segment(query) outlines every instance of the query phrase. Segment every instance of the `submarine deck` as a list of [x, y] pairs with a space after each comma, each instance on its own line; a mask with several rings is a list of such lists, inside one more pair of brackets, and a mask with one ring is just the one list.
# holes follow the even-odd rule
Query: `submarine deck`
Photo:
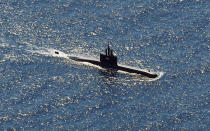
[[103, 63], [99, 61], [94, 60], [84, 59], [76, 57], [70, 57], [70, 59], [80, 62], [86, 62], [96, 65], [106, 68], [111, 68], [116, 69], [122, 71], [124, 71], [130, 73], [134, 73], [142, 75], [150, 78], [155, 78], [159, 76], [157, 74], [144, 71], [139, 70], [126, 67], [117, 65], [115, 66], [111, 66]]

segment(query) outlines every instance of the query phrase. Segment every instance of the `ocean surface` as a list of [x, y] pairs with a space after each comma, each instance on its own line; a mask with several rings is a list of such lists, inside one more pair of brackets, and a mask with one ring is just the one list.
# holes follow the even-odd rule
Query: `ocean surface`
[[[157, 130], [210, 131], [210, 0], [204, 0], [0, 0], [0, 130], [14, 131], [29, 130], [105, 130]], [[69, 59], [69, 56], [76, 56], [99, 60], [99, 53], [103, 52], [109, 42], [118, 58], [118, 62], [123, 65], [152, 71], [159, 74], [158, 79], [149, 79], [142, 76], [102, 69], [88, 64], [79, 63]], [[55, 54], [56, 50], [60, 54]]]

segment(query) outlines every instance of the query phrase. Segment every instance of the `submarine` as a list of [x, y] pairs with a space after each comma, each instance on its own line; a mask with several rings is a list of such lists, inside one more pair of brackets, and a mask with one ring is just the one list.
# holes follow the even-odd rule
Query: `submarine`
[[[150, 78], [155, 78], [159, 76], [155, 73], [144, 71], [140, 70], [127, 67], [126, 67], [119, 65], [118, 66], [117, 59], [117, 55], [116, 57], [113, 53], [113, 51], [114, 50], [110, 49], [109, 43], [107, 49], [105, 49], [105, 54], [101, 53], [100, 54], [100, 61], [93, 60], [87, 59], [76, 57], [70, 56], [70, 60], [71, 59], [75, 61], [82, 62], [92, 63], [91, 64], [99, 66], [106, 69], [110, 69], [122, 71], [130, 73], [140, 74], [140, 75]], [[59, 52], [54, 52], [57, 54], [59, 54]]]

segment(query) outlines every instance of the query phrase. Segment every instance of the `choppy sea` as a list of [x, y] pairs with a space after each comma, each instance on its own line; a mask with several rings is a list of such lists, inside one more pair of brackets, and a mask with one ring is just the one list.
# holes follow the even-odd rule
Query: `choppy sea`
[[[210, 1], [205, 0], [86, 0], [0, 0], [0, 130], [14, 131], [25, 130], [120, 130], [168, 130], [205, 131], [210, 130]], [[99, 59], [99, 53], [103, 52], [109, 42], [116, 53], [120, 64], [153, 71], [159, 74], [158, 79], [148, 80], [141, 76], [109, 71], [89, 65], [79, 63], [69, 59], [71, 55], [94, 59]], [[55, 54], [56, 50], [60, 54]]]

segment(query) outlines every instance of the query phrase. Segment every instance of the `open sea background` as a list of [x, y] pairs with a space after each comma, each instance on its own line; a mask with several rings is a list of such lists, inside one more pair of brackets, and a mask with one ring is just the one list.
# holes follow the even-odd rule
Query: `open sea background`
[[[210, 7], [210, 0], [204, 0], [84, 0], [0, 0], [0, 130], [79, 130], [197, 130], [210, 130]], [[119, 57], [119, 63], [121, 64], [154, 71], [162, 74], [157, 80], [147, 80], [142, 77], [133, 75], [113, 72], [108, 72], [92, 66], [78, 63], [70, 60], [68, 56], [73, 55], [97, 59], [100, 52], [104, 52], [108, 42]], [[55, 51], [59, 51], [61, 53], [56, 56]]]

